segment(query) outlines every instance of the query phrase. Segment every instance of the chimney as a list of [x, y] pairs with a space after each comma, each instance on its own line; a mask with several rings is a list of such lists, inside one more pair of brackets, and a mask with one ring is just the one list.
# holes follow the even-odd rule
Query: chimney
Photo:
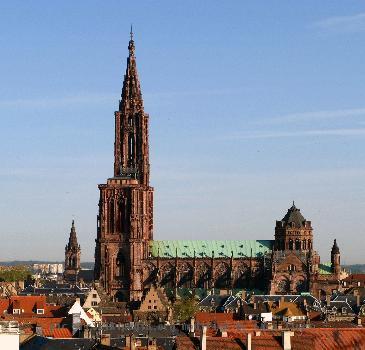
[[101, 345], [110, 346], [110, 334], [103, 334], [101, 340]]
[[282, 334], [282, 340], [283, 350], [290, 350], [292, 349], [291, 342], [291, 336], [294, 336], [294, 332], [288, 331], [284, 331]]
[[246, 343], [246, 350], [252, 350], [252, 334], [250, 333], [247, 334]]
[[156, 339], [152, 338], [149, 338], [148, 340], [147, 349], [150, 350], [157, 350], [157, 344]]
[[200, 343], [200, 350], [204, 350], [208, 349], [206, 347], [206, 338], [207, 338], [206, 336], [207, 328], [206, 326], [202, 326], [201, 330]]
[[195, 330], [195, 319], [193, 316], [190, 321], [190, 333], [193, 334], [194, 334]]
[[[129, 346], [129, 348], [132, 350], [136, 350], [136, 346], [135, 337], [132, 333], [129, 337], [129, 345], [126, 341], [126, 346], [130, 345]], [[126, 339], [127, 341], [127, 338]]]
[[244, 300], [246, 300], [246, 290], [243, 290], [241, 294], [241, 298]]
[[330, 304], [331, 299], [330, 295], [326, 295], [326, 305], [329, 306]]
[[226, 330], [224, 330], [220, 329], [220, 334], [222, 338], [226, 338], [228, 335]]
[[254, 301], [253, 306], [254, 310], [258, 309], [257, 308], [257, 303], [255, 302]]
[[357, 316], [356, 321], [357, 321], [357, 325], [360, 326], [362, 326], [362, 321], [360, 316]]
[[281, 295], [279, 303], [279, 307], [281, 307], [285, 300], [283, 295], [282, 297]]
[[360, 307], [361, 303], [360, 296], [358, 293], [356, 296], [356, 303], [357, 307]]

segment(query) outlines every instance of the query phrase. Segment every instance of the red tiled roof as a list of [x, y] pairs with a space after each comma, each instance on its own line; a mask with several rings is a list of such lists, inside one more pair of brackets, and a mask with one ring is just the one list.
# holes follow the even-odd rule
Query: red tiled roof
[[70, 330], [67, 328], [58, 328], [54, 329], [53, 337], [56, 338], [72, 338], [72, 334]]
[[365, 349], [365, 329], [361, 328], [324, 328], [318, 329], [307, 329], [302, 332], [304, 333], [296, 332], [294, 337], [292, 339], [293, 350], [328, 350], [339, 349], [344, 350]]
[[[20, 316], [29, 316], [37, 315], [37, 309], [44, 309], [44, 314], [38, 314], [41, 317], [52, 317], [56, 314], [62, 313], [62, 307], [58, 305], [50, 305], [46, 304], [46, 296], [12, 296], [7, 299], [0, 299], [0, 315], [9, 314], [13, 314], [13, 309], [18, 309], [22, 310]], [[63, 316], [67, 317], [67, 313]]]
[[343, 280], [343, 281], [350, 282], [357, 281], [361, 281], [365, 282], [365, 274], [352, 274], [350, 275], [344, 279]]
[[234, 320], [234, 314], [232, 313], [221, 313], [201, 312], [197, 312], [195, 316], [195, 321], [202, 324], [212, 322], [230, 322]]

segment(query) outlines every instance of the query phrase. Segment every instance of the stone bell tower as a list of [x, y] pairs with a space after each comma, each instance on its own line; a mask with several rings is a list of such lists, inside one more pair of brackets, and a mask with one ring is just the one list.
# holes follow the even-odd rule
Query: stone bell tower
[[113, 177], [108, 179], [106, 184], [99, 185], [100, 194], [99, 203], [99, 214], [97, 218], [97, 234], [95, 256], [95, 277], [108, 294], [119, 300], [139, 300], [142, 296], [143, 291], [142, 278], [142, 259], [149, 257], [149, 244], [152, 239], [153, 223], [153, 188], [149, 186], [149, 177], [150, 173], [148, 132], [149, 116], [144, 111], [142, 95], [136, 66], [135, 47], [132, 30], [128, 48], [129, 52], [119, 108], [115, 113], [114, 173]]
[[74, 220], [72, 220], [72, 224], [68, 243], [65, 248], [65, 265], [64, 276], [65, 280], [74, 282], [77, 281], [77, 276], [80, 270], [80, 266], [81, 250], [79, 243], [78, 245], [76, 230]]

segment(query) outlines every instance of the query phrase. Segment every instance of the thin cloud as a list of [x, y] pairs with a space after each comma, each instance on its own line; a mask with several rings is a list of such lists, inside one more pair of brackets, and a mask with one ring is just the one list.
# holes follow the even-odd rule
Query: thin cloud
[[332, 129], [312, 130], [296, 131], [290, 132], [292, 131], [278, 132], [270, 132], [256, 133], [240, 135], [232, 135], [224, 139], [264, 139], [279, 138], [302, 137], [307, 137], [324, 136], [322, 137], [331, 136], [339, 136], [348, 137], [361, 136], [365, 136], [365, 128], [342, 128], [340, 129]]
[[357, 13], [359, 14], [344, 16], [336, 16], [323, 19], [314, 23], [314, 27], [324, 30], [328, 31], [345, 32], [358, 32], [365, 31], [365, 13]]
[[40, 108], [47, 108], [65, 106], [79, 105], [91, 103], [99, 103], [108, 102], [116, 100], [116, 96], [114, 95], [91, 94], [89, 95], [79, 95], [59, 97], [30, 98], [17, 99], [5, 100], [0, 100], [0, 107]]
[[310, 112], [294, 113], [281, 116], [275, 116], [271, 118], [266, 118], [258, 121], [257, 124], [279, 124], [285, 122], [285, 123], [296, 122], [303, 122], [317, 120], [335, 119], [349, 117], [365, 117], [365, 108], [358, 108], [354, 109], [350, 109], [328, 110], [316, 111]]

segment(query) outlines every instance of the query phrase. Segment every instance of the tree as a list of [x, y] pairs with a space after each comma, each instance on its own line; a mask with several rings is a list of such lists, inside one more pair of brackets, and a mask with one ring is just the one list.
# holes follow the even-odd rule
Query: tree
[[195, 299], [194, 297], [188, 297], [176, 301], [173, 306], [173, 317], [175, 321], [185, 322], [195, 315], [198, 310], [198, 303]]
[[28, 279], [31, 275], [30, 271], [25, 267], [23, 266], [18, 266], [14, 267], [8, 268], [1, 270], [0, 271], [0, 281], [11, 282], [24, 281]]

